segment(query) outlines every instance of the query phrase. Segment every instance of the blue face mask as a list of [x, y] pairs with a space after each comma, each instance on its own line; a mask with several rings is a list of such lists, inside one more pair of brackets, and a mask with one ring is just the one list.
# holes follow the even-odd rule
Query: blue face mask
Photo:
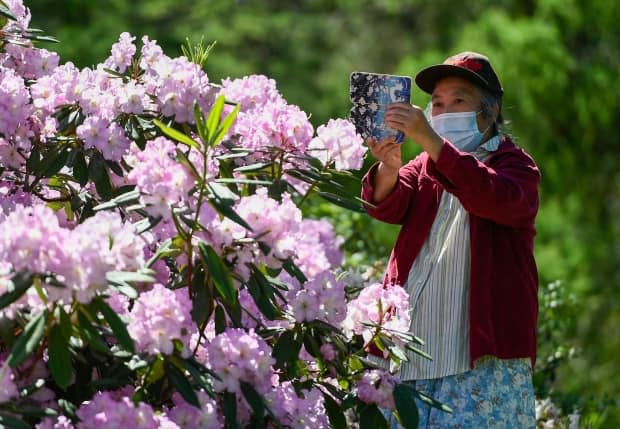
[[430, 124], [434, 131], [454, 145], [457, 149], [467, 152], [473, 152], [480, 144], [488, 128], [483, 132], [479, 131], [477, 123], [477, 114], [481, 112], [460, 112], [439, 114], [430, 118]]

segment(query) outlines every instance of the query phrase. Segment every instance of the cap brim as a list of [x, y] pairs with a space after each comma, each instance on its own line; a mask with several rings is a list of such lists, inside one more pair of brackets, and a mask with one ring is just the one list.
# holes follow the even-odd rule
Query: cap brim
[[447, 77], [454, 76], [460, 77], [468, 80], [477, 85], [490, 90], [489, 83], [484, 79], [475, 73], [466, 68], [447, 64], [440, 64], [438, 65], [433, 65], [421, 70], [415, 77], [415, 81], [419, 88], [428, 93], [432, 94], [436, 84], [440, 80]]

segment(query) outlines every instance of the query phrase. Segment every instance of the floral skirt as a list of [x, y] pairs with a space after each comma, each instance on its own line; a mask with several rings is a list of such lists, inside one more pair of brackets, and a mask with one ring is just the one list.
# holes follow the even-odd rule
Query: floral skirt
[[[419, 391], [450, 407], [454, 412], [447, 413], [416, 400], [420, 418], [419, 429], [439, 428], [457, 428], [528, 429], [535, 428], [535, 398], [533, 389], [531, 365], [529, 359], [514, 359], [502, 360], [495, 358], [482, 358], [472, 370], [459, 374], [435, 379], [410, 381]], [[390, 412], [385, 412], [392, 429], [402, 428]]]

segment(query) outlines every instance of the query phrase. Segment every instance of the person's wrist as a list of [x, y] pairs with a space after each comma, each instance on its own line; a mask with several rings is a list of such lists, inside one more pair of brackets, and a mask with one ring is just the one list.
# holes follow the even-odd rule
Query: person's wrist
[[381, 161], [378, 168], [381, 173], [388, 175], [397, 175], [400, 168], [400, 166], [390, 165], [382, 161]]

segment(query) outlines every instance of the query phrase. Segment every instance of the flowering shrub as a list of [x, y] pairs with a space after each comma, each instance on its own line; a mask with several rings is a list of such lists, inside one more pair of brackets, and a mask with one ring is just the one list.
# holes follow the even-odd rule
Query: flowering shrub
[[0, 1], [0, 310], [0, 425], [23, 428], [205, 428], [346, 427], [345, 414], [357, 414], [362, 428], [387, 427], [380, 407], [392, 409], [407, 428], [417, 426], [413, 391], [367, 359], [368, 350], [376, 349], [397, 364], [416, 340], [408, 331], [407, 296], [403, 290], [347, 283], [340, 240], [327, 220], [304, 218], [299, 206], [317, 195], [345, 208], [362, 211], [361, 201], [352, 195], [357, 181], [348, 170], [360, 168], [365, 149], [352, 124], [340, 118], [314, 129], [305, 112], [283, 99], [273, 80], [260, 75], [212, 83], [203, 69], [207, 52], [199, 45], [177, 59], [166, 56], [155, 41], [122, 33], [107, 59], [95, 67], [79, 69], [37, 44], [52, 40], [29, 28], [30, 14], [20, 0]]

